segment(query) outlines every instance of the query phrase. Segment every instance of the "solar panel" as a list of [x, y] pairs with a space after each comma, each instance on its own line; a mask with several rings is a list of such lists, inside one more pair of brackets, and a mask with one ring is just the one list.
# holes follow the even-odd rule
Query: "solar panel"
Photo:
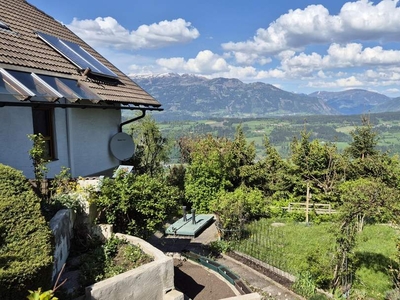
[[40, 32], [35, 32], [39, 37], [49, 45], [75, 65], [82, 70], [89, 68], [93, 74], [113, 78], [118, 78], [118, 76], [113, 72], [105, 66], [89, 53], [79, 45], [72, 42], [60, 39], [57, 37], [53, 36]]

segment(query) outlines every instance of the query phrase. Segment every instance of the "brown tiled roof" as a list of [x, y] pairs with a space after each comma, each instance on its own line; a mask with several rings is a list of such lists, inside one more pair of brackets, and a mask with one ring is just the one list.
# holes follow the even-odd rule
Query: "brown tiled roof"
[[[11, 31], [0, 28], [0, 66], [10, 69], [16, 69], [36, 72], [46, 74], [50, 73], [62, 77], [71, 77], [83, 81], [87, 81], [87, 85], [104, 100], [128, 104], [143, 105], [155, 107], [159, 107], [160, 103], [140, 87], [66, 27], [51, 17], [24, 0], [0, 0], [0, 21], [10, 26]], [[69, 41], [73, 42], [81, 46], [99, 61], [115, 73], [118, 77], [117, 86], [114, 81], [112, 85], [96, 80], [91, 80], [81, 75], [78, 69], [69, 61], [53, 49], [43, 41], [36, 36], [35, 31], [39, 31]]]

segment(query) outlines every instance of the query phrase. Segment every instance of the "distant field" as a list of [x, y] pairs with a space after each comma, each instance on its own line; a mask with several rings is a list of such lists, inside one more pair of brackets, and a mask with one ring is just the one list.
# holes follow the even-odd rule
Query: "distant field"
[[[272, 144], [284, 158], [290, 156], [290, 144], [294, 137], [299, 137], [301, 131], [305, 129], [311, 133], [311, 139], [317, 139], [323, 142], [330, 142], [335, 143], [340, 151], [343, 151], [348, 145], [351, 140], [350, 132], [357, 126], [361, 125], [361, 116], [292, 116], [287, 117], [256, 119], [217, 119], [197, 121], [164, 122], [158, 123], [161, 130], [165, 136], [173, 140], [177, 140], [183, 136], [198, 136], [207, 134], [211, 134], [222, 137], [233, 138], [237, 126], [241, 125], [248, 141], [255, 143], [257, 151], [257, 157], [262, 157], [264, 154], [263, 140], [266, 135]], [[379, 139], [378, 148], [382, 151], [389, 151], [390, 155], [400, 154], [400, 113], [385, 113], [381, 114], [371, 114], [370, 119], [371, 123], [378, 134]], [[172, 157], [173, 161], [179, 159], [176, 157]]]

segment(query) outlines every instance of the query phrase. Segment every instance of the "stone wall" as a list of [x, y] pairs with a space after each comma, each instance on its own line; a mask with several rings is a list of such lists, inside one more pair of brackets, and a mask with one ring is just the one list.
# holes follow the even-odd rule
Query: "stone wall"
[[66, 261], [68, 257], [71, 243], [70, 241], [73, 236], [73, 227], [75, 219], [75, 213], [70, 209], [64, 209], [57, 212], [55, 216], [50, 220], [50, 227], [53, 233], [55, 242], [54, 263], [52, 277], [53, 283], [62, 268]]

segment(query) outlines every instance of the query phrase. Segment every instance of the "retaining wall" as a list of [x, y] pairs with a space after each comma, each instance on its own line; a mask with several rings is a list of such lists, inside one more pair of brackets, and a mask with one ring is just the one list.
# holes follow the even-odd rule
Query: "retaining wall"
[[70, 241], [73, 236], [73, 228], [75, 220], [75, 213], [70, 209], [64, 209], [57, 212], [55, 216], [50, 220], [50, 227], [53, 233], [55, 242], [54, 259], [54, 263], [52, 277], [52, 281], [54, 282], [58, 274], [62, 268], [66, 261], [68, 257], [71, 243]]
[[[179, 292], [174, 291], [174, 271], [173, 258], [167, 256], [161, 251], [157, 249], [142, 239], [135, 237], [117, 233], [116, 237], [125, 239], [131, 243], [139, 246], [146, 253], [153, 257], [154, 261], [108, 279], [104, 280], [86, 288], [86, 299], [107, 300], [111, 299], [126, 300], [145, 299], [160, 300], [168, 298], [168, 292], [179, 294]], [[179, 299], [174, 297], [172, 299]]]

